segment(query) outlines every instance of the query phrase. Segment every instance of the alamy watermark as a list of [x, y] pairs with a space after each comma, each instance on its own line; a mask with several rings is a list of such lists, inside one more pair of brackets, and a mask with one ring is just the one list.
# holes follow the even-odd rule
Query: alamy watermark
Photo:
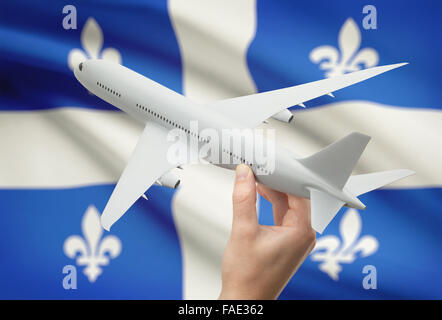
[[362, 285], [365, 290], [376, 290], [377, 288], [377, 270], [375, 266], [371, 265], [365, 265], [362, 271], [363, 274], [368, 274], [363, 278]]
[[77, 29], [77, 10], [75, 6], [73, 5], [65, 5], [63, 8], [62, 13], [65, 14], [62, 21], [62, 25], [65, 30], [76, 29]]
[[62, 274], [66, 274], [63, 279], [62, 281], [62, 285], [65, 290], [68, 290], [77, 289], [77, 270], [75, 266], [73, 265], [67, 265], [63, 267]]
[[223, 129], [219, 130], [211, 128], [198, 129], [198, 121], [189, 121], [189, 129], [185, 128], [175, 129], [170, 130], [167, 136], [167, 140], [171, 145], [168, 150], [167, 155], [167, 160], [172, 164], [193, 164], [200, 163], [202, 159], [216, 165], [236, 165], [242, 163], [250, 166], [257, 174], [266, 175], [272, 173], [275, 168], [275, 156], [276, 150], [275, 133], [275, 129]]
[[375, 6], [373, 5], [365, 5], [362, 10], [362, 13], [365, 14], [365, 15], [362, 21], [362, 25], [365, 30], [369, 30], [371, 29], [376, 30], [377, 28], [377, 10]]

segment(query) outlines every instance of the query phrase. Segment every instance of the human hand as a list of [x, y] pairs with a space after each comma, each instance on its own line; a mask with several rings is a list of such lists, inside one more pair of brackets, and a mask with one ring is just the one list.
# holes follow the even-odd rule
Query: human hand
[[248, 166], [241, 164], [236, 168], [236, 177], [233, 195], [233, 221], [231, 234], [223, 256], [222, 269], [222, 290], [219, 299], [276, 299], [296, 271], [314, 247], [316, 236], [315, 231], [311, 228], [310, 215], [310, 200], [282, 193], [271, 189], [263, 185], [258, 185], [258, 192], [265, 198], [273, 204], [274, 226], [264, 226], [258, 224], [256, 208], [256, 185], [253, 173]]

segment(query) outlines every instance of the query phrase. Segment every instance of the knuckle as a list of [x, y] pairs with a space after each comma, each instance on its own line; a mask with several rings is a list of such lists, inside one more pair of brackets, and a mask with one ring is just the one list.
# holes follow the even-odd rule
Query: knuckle
[[315, 238], [311, 244], [311, 246], [310, 249], [311, 247], [310, 251], [314, 249], [316, 245], [316, 236]]
[[312, 243], [316, 243], [316, 231], [314, 229], [310, 229], [310, 233], [311, 235], [310, 239]]
[[316, 242], [316, 232], [310, 227], [306, 228], [304, 228], [296, 229], [296, 236], [297, 238], [301, 238], [302, 243], [304, 243], [308, 246], [310, 246]]
[[305, 235], [304, 236], [306, 240], [309, 245], [314, 245], [316, 242], [316, 233], [311, 227], [305, 231]]

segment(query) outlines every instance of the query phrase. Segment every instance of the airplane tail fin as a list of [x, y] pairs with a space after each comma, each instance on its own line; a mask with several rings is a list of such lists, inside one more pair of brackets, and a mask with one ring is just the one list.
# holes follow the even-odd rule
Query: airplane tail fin
[[328, 146], [312, 156], [299, 160], [302, 164], [321, 176], [323, 178], [332, 185], [340, 189], [343, 188], [356, 164], [369, 141], [371, 137], [360, 133], [355, 132]]
[[401, 179], [414, 174], [414, 172], [410, 170], [404, 169], [397, 169], [399, 170], [394, 170], [351, 176], [346, 183], [345, 188], [349, 190], [354, 196], [357, 196], [379, 188]]

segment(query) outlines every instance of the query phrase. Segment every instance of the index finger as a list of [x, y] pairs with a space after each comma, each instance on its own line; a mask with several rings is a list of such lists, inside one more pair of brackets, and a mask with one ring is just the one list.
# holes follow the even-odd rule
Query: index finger
[[288, 203], [289, 209], [283, 220], [283, 225], [298, 225], [305, 226], [311, 228], [311, 217], [310, 200], [300, 197], [294, 195], [288, 194]]

